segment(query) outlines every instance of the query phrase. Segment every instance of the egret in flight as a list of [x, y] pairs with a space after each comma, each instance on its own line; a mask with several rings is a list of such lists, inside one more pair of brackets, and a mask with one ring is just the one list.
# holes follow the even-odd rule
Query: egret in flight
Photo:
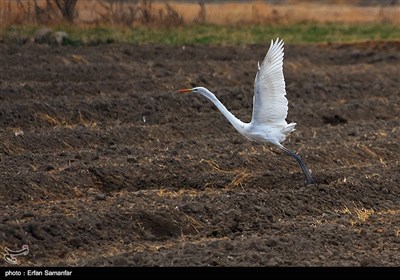
[[286, 154], [292, 156], [299, 164], [308, 184], [315, 183], [310, 171], [304, 162], [298, 154], [286, 148], [282, 144], [288, 134], [295, 130], [296, 123], [286, 123], [286, 119], [288, 111], [288, 101], [286, 97], [285, 83], [284, 79], [283, 70], [284, 42], [278, 38], [274, 42], [272, 39], [270, 47], [261, 65], [258, 65], [258, 71], [256, 75], [254, 85], [253, 108], [252, 118], [250, 123], [244, 123], [233, 115], [217, 98], [212, 92], [203, 87], [198, 87], [179, 90], [179, 92], [184, 93], [191, 92], [203, 95], [211, 101], [234, 127], [238, 132], [251, 141], [267, 143], [276, 146]]

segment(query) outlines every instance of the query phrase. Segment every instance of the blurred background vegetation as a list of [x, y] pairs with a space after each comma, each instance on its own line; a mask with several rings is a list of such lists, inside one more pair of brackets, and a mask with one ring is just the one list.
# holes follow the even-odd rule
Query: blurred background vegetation
[[3, 0], [0, 3], [0, 41], [15, 41], [19, 43], [35, 42], [44, 42], [48, 39], [63, 44], [91, 44], [117, 42], [139, 43], [158, 43], [178, 45], [192, 43], [223, 44], [243, 44], [268, 42], [270, 38], [281, 36], [288, 42], [304, 43], [311, 42], [349, 42], [369, 40], [400, 40], [400, 4], [398, 0], [355, 0], [351, 1], [337, 0], [316, 1], [294, 0], [246, 1], [183, 1], [113, 0]]

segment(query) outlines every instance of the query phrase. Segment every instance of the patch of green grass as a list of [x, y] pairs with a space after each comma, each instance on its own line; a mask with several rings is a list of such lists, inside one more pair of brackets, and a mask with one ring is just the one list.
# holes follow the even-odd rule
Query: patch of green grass
[[35, 26], [19, 25], [17, 26], [12, 26], [4, 27], [1, 29], [0, 30], [0, 37], [3, 38], [10, 38], [26, 36], [30, 37], [34, 36], [35, 32], [37, 31], [37, 27]]
[[[53, 29], [56, 31], [66, 31], [74, 45], [79, 44], [120, 42], [141, 44], [148, 43], [157, 43], [171, 45], [179, 45], [196, 43], [205, 44], [239, 45], [244, 44], [267, 43], [273, 38], [279, 37], [284, 39], [288, 43], [308, 43], [331, 42], [349, 42], [371, 40], [400, 40], [400, 26], [387, 23], [365, 24], [360, 25], [338, 24], [324, 24], [302, 23], [303, 24], [281, 25], [260, 25], [226, 26], [204, 25], [192, 25], [168, 28], [142, 27], [107, 27], [109, 26], [87, 28], [85, 27], [81, 28], [73, 25], [58, 26]], [[16, 26], [4, 28], [0, 30], [0, 37], [5, 38], [18, 38], [18, 36], [33, 37], [39, 27], [31, 26]]]

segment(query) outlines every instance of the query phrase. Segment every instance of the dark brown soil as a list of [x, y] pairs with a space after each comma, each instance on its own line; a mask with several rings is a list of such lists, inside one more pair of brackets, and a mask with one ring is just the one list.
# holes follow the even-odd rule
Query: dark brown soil
[[[18, 256], [19, 265], [34, 266], [341, 266], [400, 266], [400, 42], [370, 42], [357, 44], [287, 45], [284, 63], [289, 109], [288, 121], [297, 122], [297, 130], [286, 139], [285, 146], [300, 153], [312, 171], [319, 184], [305, 186], [301, 170], [293, 159], [268, 146], [249, 142], [236, 132], [210, 101], [201, 96], [178, 94], [176, 89], [202, 85], [213, 91], [233, 114], [245, 121], [251, 119], [253, 84], [258, 60], [262, 60], [269, 45], [238, 46], [234, 47], [214, 46], [104, 45], [85, 47], [54, 47], [34, 44], [20, 45], [0, 44], [0, 246], [16, 250], [26, 243], [30, 250], [28, 256]], [[0, 266], [9, 266], [2, 258]]]

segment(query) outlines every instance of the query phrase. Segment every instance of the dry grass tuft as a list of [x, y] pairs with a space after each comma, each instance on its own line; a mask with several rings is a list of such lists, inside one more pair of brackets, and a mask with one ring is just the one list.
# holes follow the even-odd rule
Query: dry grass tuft
[[240, 187], [243, 189], [244, 182], [248, 180], [250, 178], [255, 176], [255, 174], [247, 169], [239, 168], [228, 170], [223, 169], [213, 160], [202, 159], [200, 162], [205, 162], [212, 168], [212, 172], [214, 172], [218, 174], [234, 176], [232, 180], [227, 187], [234, 187], [232, 188]]
[[[342, 214], [350, 215], [350, 219], [349, 221], [352, 226], [355, 226], [361, 224], [372, 222], [381, 222], [385, 223], [391, 220], [396, 216], [400, 215], [400, 210], [396, 210], [390, 209], [389, 210], [377, 211], [373, 209], [369, 209], [362, 207], [353, 206], [349, 208], [346, 205], [343, 209], [336, 211]], [[374, 220], [370, 220], [372, 216], [375, 216]], [[396, 234], [400, 233], [398, 230]]]
[[71, 129], [79, 125], [86, 127], [96, 127], [96, 122], [85, 119], [82, 115], [80, 111], [78, 113], [78, 119], [76, 122], [72, 122], [64, 119], [60, 119], [55, 117], [50, 116], [49, 114], [41, 113], [36, 113], [35, 116], [37, 119], [49, 124], [54, 127], [62, 127]]

